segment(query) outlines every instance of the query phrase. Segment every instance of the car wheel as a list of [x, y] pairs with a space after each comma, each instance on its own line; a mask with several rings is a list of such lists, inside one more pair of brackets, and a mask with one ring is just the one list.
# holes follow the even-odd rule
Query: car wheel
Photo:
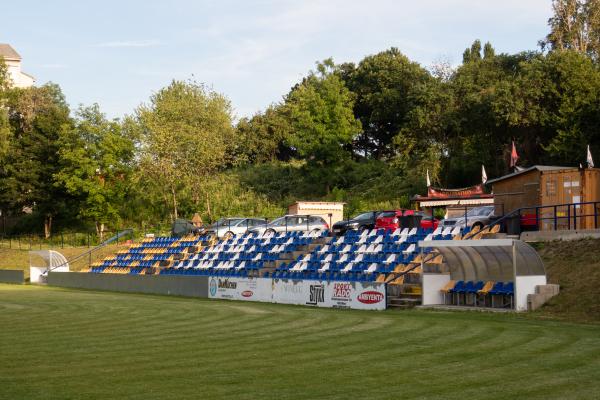
[[369, 230], [369, 227], [367, 226], [362, 225], [364, 226], [360, 226], [358, 230], [361, 232], [368, 230]]
[[267, 229], [265, 232], [265, 234], [274, 234], [276, 233], [274, 229]]
[[228, 239], [234, 236], [234, 233], [231, 231], [227, 231], [223, 236], [224, 239]]
[[475, 229], [477, 227], [481, 230], [483, 228], [483, 224], [479, 222], [477, 222], [472, 225], [471, 229]]

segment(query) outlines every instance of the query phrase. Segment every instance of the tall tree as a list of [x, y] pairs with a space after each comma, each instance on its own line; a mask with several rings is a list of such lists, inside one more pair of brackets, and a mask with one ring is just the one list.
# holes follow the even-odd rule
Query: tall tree
[[120, 207], [125, 202], [126, 184], [130, 173], [134, 150], [133, 141], [125, 135], [118, 121], [108, 121], [105, 115], [101, 113], [98, 104], [86, 108], [80, 107], [76, 115], [76, 121], [74, 126], [65, 126], [61, 132], [59, 154], [60, 171], [55, 174], [56, 184], [65, 188], [68, 193], [78, 198], [79, 217], [84, 220], [90, 220], [94, 222], [98, 236], [102, 239], [106, 223], [116, 223], [120, 218]]
[[357, 96], [354, 109], [355, 116], [362, 122], [362, 133], [353, 141], [356, 153], [380, 159], [390, 158], [394, 152], [392, 141], [406, 122], [407, 115], [414, 106], [412, 93], [421, 85], [426, 83], [433, 79], [428, 71], [415, 62], [411, 61], [395, 47], [375, 55], [365, 57], [357, 66], [350, 64], [342, 65], [339, 69], [339, 73], [345, 81], [349, 89]]
[[58, 138], [62, 127], [71, 123], [68, 106], [59, 87], [54, 84], [47, 84], [41, 87], [35, 87], [24, 89], [11, 89], [6, 104], [12, 131], [9, 149], [4, 166], [0, 172], [0, 202], [2, 209], [18, 214], [24, 209], [30, 210], [43, 219], [44, 232], [47, 237], [51, 234], [53, 221], [57, 215], [65, 215], [70, 212], [67, 206], [70, 196], [54, 185], [54, 176], [58, 167]]
[[[194, 82], [175, 81], [151, 96], [149, 104], [140, 106], [136, 111], [137, 119], [141, 128], [141, 173], [151, 177], [162, 189], [164, 198], [170, 198], [173, 219], [179, 217], [178, 199], [180, 191], [187, 188], [191, 195], [194, 204], [199, 204], [203, 190], [203, 182], [206, 178], [231, 162], [232, 149], [234, 141], [234, 130], [232, 124], [232, 112], [230, 102], [222, 95]], [[208, 193], [204, 192], [208, 201]]]
[[295, 148], [300, 156], [306, 159], [309, 166], [313, 170], [328, 175], [322, 178], [326, 183], [326, 192], [329, 192], [329, 180], [331, 176], [331, 168], [350, 156], [348, 152], [344, 150], [344, 146], [349, 145], [359, 132], [361, 127], [360, 122], [355, 118], [353, 113], [354, 97], [338, 75], [334, 73], [334, 65], [331, 59], [317, 65], [317, 71], [310, 74], [303, 82], [292, 89], [285, 99], [285, 110], [293, 129], [288, 139], [290, 145]]
[[269, 106], [264, 112], [257, 113], [251, 118], [243, 118], [239, 120], [236, 126], [237, 148], [237, 154], [241, 161], [248, 163], [262, 163], [272, 161], [279, 159], [287, 159], [291, 154], [291, 149], [284, 144], [291, 131], [291, 127], [289, 121], [286, 117], [284, 111], [284, 107], [280, 104]]
[[545, 39], [540, 42], [541, 48], [549, 48], [552, 50], [565, 50], [569, 49], [588, 54], [597, 60], [600, 54], [600, 0], [553, 0], [553, 15], [548, 21], [550, 28], [550, 32]]

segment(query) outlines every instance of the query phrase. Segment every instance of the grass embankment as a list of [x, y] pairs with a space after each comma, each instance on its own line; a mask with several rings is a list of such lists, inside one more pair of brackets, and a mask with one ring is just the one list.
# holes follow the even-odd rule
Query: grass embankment
[[139, 399], [333, 399], [428, 398], [451, 399], [480, 398], [543, 399], [596, 398], [600, 392], [600, 326], [531, 319], [511, 314], [410, 311], [364, 312], [265, 304], [71, 290], [34, 286], [0, 285], [0, 399], [97, 399], [116, 398]]
[[546, 266], [549, 283], [558, 283], [560, 287], [560, 294], [554, 298], [539, 311], [533, 314], [542, 316], [582, 322], [600, 322], [600, 239], [587, 239], [574, 241], [558, 241], [546, 243], [539, 243], [535, 245]]
[[[0, 248], [0, 269], [23, 269], [27, 277], [29, 274], [29, 264], [30, 262], [29, 249], [12, 249]], [[108, 255], [112, 255], [124, 248], [128, 247], [128, 245], [121, 245], [112, 244], [92, 253], [91, 262], [102, 260]], [[86, 252], [91, 248], [85, 247], [67, 247], [63, 248], [51, 248], [65, 256], [68, 260], [81, 254]], [[90, 257], [86, 257], [73, 264], [71, 269], [76, 271], [86, 267], [90, 261]], [[40, 249], [38, 248], [32, 248], [32, 251]], [[49, 248], [42, 248], [43, 251]]]

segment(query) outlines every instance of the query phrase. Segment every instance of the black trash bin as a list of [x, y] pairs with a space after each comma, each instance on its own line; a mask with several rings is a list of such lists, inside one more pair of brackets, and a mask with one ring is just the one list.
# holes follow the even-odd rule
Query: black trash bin
[[506, 229], [506, 233], [510, 235], [520, 235], [521, 233], [521, 225], [520, 216], [518, 215], [514, 215], [507, 217], [505, 220]]
[[418, 228], [421, 226], [420, 224], [422, 217], [421, 215], [406, 215], [402, 217], [400, 217], [400, 228], [405, 229], [403, 228], [407, 228], [411, 229], [414, 228]]

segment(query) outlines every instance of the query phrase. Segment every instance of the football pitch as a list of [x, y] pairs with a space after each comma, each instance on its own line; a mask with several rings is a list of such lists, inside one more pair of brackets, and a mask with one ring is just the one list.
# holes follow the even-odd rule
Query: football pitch
[[402, 311], [370, 312], [310, 308], [294, 306], [70, 290], [32, 286], [0, 285], [0, 399], [289, 399], [510, 398], [535, 399], [600, 398], [600, 326], [560, 322], [510, 314], [467, 312]]

